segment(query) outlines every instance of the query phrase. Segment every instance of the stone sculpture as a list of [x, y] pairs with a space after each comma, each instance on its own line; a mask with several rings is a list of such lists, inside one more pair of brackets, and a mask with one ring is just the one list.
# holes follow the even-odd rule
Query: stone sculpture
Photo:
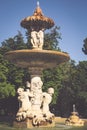
[[67, 125], [74, 126], [84, 126], [84, 121], [83, 120], [79, 118], [78, 113], [79, 112], [76, 112], [75, 104], [73, 104], [73, 113], [72, 111], [70, 117], [65, 120], [65, 124]]
[[38, 31], [36, 31], [32, 29], [31, 34], [31, 43], [34, 49], [42, 49], [43, 45], [44, 38], [44, 34], [43, 29]]
[[18, 88], [17, 92], [18, 94], [19, 105], [19, 109], [17, 113], [16, 118], [18, 121], [24, 120], [27, 116], [27, 111], [30, 111], [31, 109], [31, 103], [29, 99], [29, 97], [33, 97], [33, 94], [29, 91], [24, 91], [24, 89], [22, 88]]
[[50, 104], [52, 100], [52, 96], [54, 93], [54, 89], [53, 88], [49, 88], [48, 91], [49, 92], [43, 92], [42, 96], [43, 95], [42, 105], [43, 105], [42, 109], [43, 113], [47, 115], [50, 114], [51, 114], [49, 108], [49, 104]]
[[40, 77], [36, 76], [38, 77], [35, 77], [31, 79], [31, 83], [27, 82], [29, 81], [26, 82], [27, 88], [24, 92], [24, 89], [22, 88], [18, 88], [17, 92], [18, 94], [19, 105], [19, 109], [16, 116], [16, 120], [18, 121], [22, 121], [26, 119], [27, 118], [32, 118], [33, 125], [40, 125], [41, 122], [45, 122], [49, 121], [52, 122], [53, 117], [54, 119], [54, 114], [50, 112], [49, 107], [50, 102], [51, 104], [52, 98], [53, 93], [54, 95], [54, 90], [53, 88], [49, 88], [48, 91], [49, 92], [42, 92], [42, 87], [43, 83]]
[[49, 29], [54, 26], [54, 22], [51, 18], [44, 16], [38, 2], [37, 3], [37, 7], [34, 12], [34, 14], [23, 19], [20, 24], [21, 24], [22, 27], [26, 28], [28, 32], [31, 36], [31, 39], [32, 49], [26, 49], [18, 50], [7, 52], [5, 57], [11, 62], [16, 65], [22, 68], [26, 68], [28, 69], [31, 76], [31, 80], [29, 84], [28, 80], [26, 83], [26, 89], [20, 88], [17, 90], [19, 103], [19, 109], [16, 116], [16, 121], [14, 121], [14, 126], [21, 127], [29, 128], [33, 128], [34, 126], [47, 127], [55, 127], [54, 114], [50, 112], [49, 107], [50, 102], [51, 104], [52, 98], [53, 93], [54, 95], [54, 90], [53, 88], [49, 88], [47, 92], [43, 92], [42, 89], [43, 83], [41, 79], [42, 71], [49, 68], [52, 69], [56, 67], [60, 64], [64, 62], [69, 60], [71, 58], [66, 53], [50, 50], [43, 50], [44, 38], [44, 30]]

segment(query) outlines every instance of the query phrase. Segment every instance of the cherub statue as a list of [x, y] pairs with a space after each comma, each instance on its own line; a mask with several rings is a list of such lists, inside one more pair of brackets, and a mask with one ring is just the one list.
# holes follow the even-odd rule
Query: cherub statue
[[33, 29], [32, 28], [31, 35], [31, 43], [33, 47], [33, 48], [38, 49], [42, 49], [44, 40], [44, 29], [37, 31], [36, 31]]
[[42, 110], [43, 114], [47, 114], [48, 115], [50, 113], [49, 108], [49, 104], [50, 104], [52, 100], [52, 96], [54, 93], [54, 89], [52, 88], [48, 88], [48, 92], [43, 92], [43, 96], [42, 105]]
[[17, 111], [16, 119], [19, 121], [26, 118], [27, 116], [27, 112], [31, 110], [31, 100], [30, 102], [29, 97], [33, 97], [33, 94], [32, 93], [28, 91], [24, 91], [24, 89], [22, 88], [18, 88], [17, 92], [18, 94], [19, 108], [18, 113]]

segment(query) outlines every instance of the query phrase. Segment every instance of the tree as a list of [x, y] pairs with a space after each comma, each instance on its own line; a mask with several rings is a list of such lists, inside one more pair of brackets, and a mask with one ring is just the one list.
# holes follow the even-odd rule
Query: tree
[[51, 69], [44, 70], [43, 75], [43, 80], [44, 84], [43, 87], [43, 91], [47, 91], [48, 88], [53, 87], [55, 92], [54, 96], [53, 94], [53, 99], [52, 104], [56, 104], [57, 96], [58, 96], [59, 88], [61, 87], [61, 83], [59, 79], [60, 77], [59, 73], [57, 73], [57, 69], [55, 68], [51, 70]]
[[[6, 72], [4, 77], [2, 74], [2, 78], [7, 78], [7, 81], [12, 84], [13, 84], [16, 91], [18, 87], [24, 87], [25, 76], [26, 77], [27, 77], [25, 73], [25, 69], [20, 68], [16, 66], [15, 65], [10, 63], [11, 62], [6, 61], [3, 57], [2, 63], [3, 62], [4, 65], [6, 63], [5, 67], [7, 68], [3, 69], [3, 71], [7, 69], [8, 69], [8, 73], [6, 75]], [[10, 38], [2, 42], [2, 46], [0, 48], [0, 52], [2, 56], [8, 51], [16, 50], [19, 49], [19, 50], [22, 49], [26, 49], [27, 47], [26, 43], [24, 42], [23, 37], [21, 33], [22, 32], [18, 32], [18, 34], [12, 38]]]
[[58, 32], [59, 30], [61, 28], [56, 26], [50, 30], [50, 32], [45, 33], [44, 40], [44, 44], [43, 48], [49, 50], [56, 50], [60, 51], [59, 44], [59, 39], [61, 39], [61, 34]]
[[82, 61], [84, 62], [79, 62], [78, 66], [77, 64], [76, 66], [74, 62], [67, 63], [69, 64], [65, 66], [67, 67], [62, 66], [63, 75], [61, 76], [63, 77], [62, 82], [62, 87], [60, 88], [58, 98], [56, 107], [57, 113], [58, 114], [61, 116], [65, 116], [65, 117], [69, 116], [73, 109], [72, 108], [73, 104], [77, 105], [76, 106], [76, 108], [80, 115], [84, 117], [87, 117], [87, 86], [86, 88], [87, 84], [87, 61]]
[[0, 53], [3, 54], [4, 54], [9, 51], [16, 50], [27, 49], [27, 44], [24, 42], [23, 37], [20, 31], [18, 31], [18, 34], [12, 38], [9, 38], [1, 43], [2, 45], [0, 48]]
[[77, 94], [76, 99], [76, 103], [78, 111], [80, 112], [83, 117], [87, 117], [87, 61], [81, 61], [83, 62], [79, 62], [79, 64], [77, 66], [76, 80], [74, 81], [76, 86], [75, 85], [76, 89], [76, 96]]
[[8, 78], [8, 82], [10, 82], [10, 83], [15, 85], [15, 89], [17, 92], [18, 87], [24, 87], [23, 79], [24, 75], [24, 69], [14, 66], [16, 65], [10, 64], [9, 63], [8, 68], [9, 70], [7, 78]]
[[56, 115], [65, 116], [65, 117], [69, 115], [72, 108], [73, 100], [74, 96], [74, 92], [72, 88], [74, 87], [72, 87], [73, 85], [73, 76], [75, 73], [75, 66], [74, 61], [69, 61], [67, 62], [62, 64], [56, 69], [58, 69], [57, 71], [59, 74], [58, 78], [59, 77], [61, 78], [57, 79], [60, 81], [61, 86], [59, 90], [57, 91], [59, 91], [58, 94], [55, 107], [55, 111]]
[[7, 65], [8, 64], [7, 61], [6, 62], [1, 54], [0, 55], [0, 98], [4, 98], [10, 96], [14, 96], [15, 94], [15, 90], [14, 85], [9, 82], [8, 82], [7, 78], [8, 74], [8, 70]]
[[87, 55], [87, 38], [86, 38], [82, 41], [84, 42], [82, 50], [84, 53], [85, 54]]

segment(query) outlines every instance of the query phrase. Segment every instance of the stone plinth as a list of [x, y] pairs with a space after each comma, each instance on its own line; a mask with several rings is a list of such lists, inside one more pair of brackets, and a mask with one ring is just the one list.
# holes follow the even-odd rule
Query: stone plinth
[[[13, 122], [13, 126], [16, 128], [34, 128], [35, 127], [32, 122], [32, 119], [27, 119], [24, 121], [20, 121], [22, 122], [15, 121]], [[55, 121], [53, 119], [53, 122], [48, 122], [44, 121], [46, 122], [42, 121], [41, 124], [36, 126], [37, 127], [54, 127], [55, 125]]]

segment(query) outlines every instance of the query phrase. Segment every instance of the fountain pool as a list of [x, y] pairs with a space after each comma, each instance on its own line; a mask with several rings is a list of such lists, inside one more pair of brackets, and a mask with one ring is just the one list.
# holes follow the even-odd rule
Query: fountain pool
[[57, 123], [54, 128], [53, 126], [51, 129], [51, 127], [49, 128], [45, 127], [47, 128], [41, 128], [35, 127], [31, 129], [27, 128], [14, 128], [13, 126], [9, 126], [9, 124], [4, 123], [0, 123], [0, 130], [87, 130], [87, 125], [81, 127], [77, 127], [67, 126], [66, 125]]

